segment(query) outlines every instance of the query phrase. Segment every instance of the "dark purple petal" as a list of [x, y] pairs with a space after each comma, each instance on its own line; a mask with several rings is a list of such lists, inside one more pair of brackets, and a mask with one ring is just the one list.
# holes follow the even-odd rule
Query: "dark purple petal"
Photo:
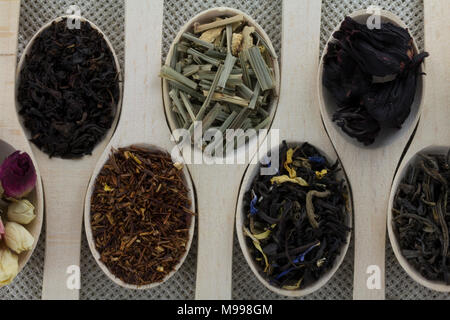
[[0, 181], [4, 190], [5, 197], [15, 198], [17, 199], [21, 198], [30, 192], [35, 186], [37, 178], [35, 168], [30, 157], [27, 153], [21, 153], [20, 151], [16, 151], [3, 161], [0, 167]]
[[414, 61], [407, 66], [404, 71], [394, 80], [389, 82], [373, 84], [368, 94], [364, 96], [364, 105], [368, 113], [375, 119], [385, 126], [396, 128], [400, 128], [410, 113], [411, 107], [414, 100], [416, 89], [417, 79], [419, 75], [419, 67], [425, 57], [428, 56], [428, 52], [414, 56]]

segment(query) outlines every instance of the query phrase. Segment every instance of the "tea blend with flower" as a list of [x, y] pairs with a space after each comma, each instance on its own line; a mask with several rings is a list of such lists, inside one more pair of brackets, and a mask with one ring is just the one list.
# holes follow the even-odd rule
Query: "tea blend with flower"
[[16, 151], [6, 158], [0, 165], [0, 287], [6, 285], [10, 284], [19, 272], [19, 254], [32, 249], [35, 240], [32, 234], [27, 230], [25, 226], [31, 223], [36, 217], [33, 204], [25, 198], [35, 187], [37, 179], [35, 168], [29, 155], [24, 152]]
[[68, 29], [66, 19], [53, 23], [36, 38], [26, 57], [19, 77], [18, 100], [20, 107], [19, 113], [22, 117], [24, 125], [30, 132], [31, 141], [40, 149], [51, 157], [72, 158], [77, 158], [90, 154], [95, 146], [105, 135], [107, 131], [111, 128], [120, 98], [119, 77], [113, 54], [103, 36], [87, 22], [80, 21], [80, 29]]
[[257, 175], [244, 198], [245, 210], [244, 232], [251, 255], [261, 275], [271, 284], [284, 289], [293, 290], [305, 288], [315, 282], [332, 267], [346, 242], [350, 229], [348, 225], [350, 210], [348, 192], [344, 181], [336, 177], [340, 169], [338, 163], [331, 165], [323, 155], [308, 143], [296, 146], [288, 146], [284, 141], [280, 149], [280, 166], [276, 175]]
[[[179, 128], [194, 130], [194, 122], [201, 121], [203, 132], [211, 128], [215, 128], [221, 131], [224, 137], [227, 129], [253, 129], [257, 130], [268, 127], [270, 120], [270, 107], [276, 95], [276, 88], [274, 65], [276, 54], [254, 27], [248, 25], [243, 15], [238, 15], [231, 17], [217, 18], [209, 23], [195, 25], [192, 33], [188, 32], [184, 33], [178, 43], [174, 45], [173, 57], [169, 65], [164, 65], [160, 73], [161, 77], [168, 80], [172, 110]], [[236, 141], [239, 137], [235, 135], [235, 139], [219, 141], [203, 142], [201, 147], [205, 148], [208, 143], [215, 149], [220, 144], [232, 150], [239, 145]]]
[[333, 116], [333, 121], [347, 134], [365, 145], [369, 145], [373, 143], [383, 127], [388, 128], [400, 128], [409, 115], [416, 91], [417, 79], [421, 76], [420, 65], [429, 54], [425, 52], [418, 54], [414, 52], [413, 41], [407, 30], [389, 23], [382, 23], [380, 29], [369, 30], [366, 25], [357, 23], [351, 17], [346, 17], [339, 30], [333, 34], [334, 40], [330, 41], [324, 60], [323, 83], [335, 99], [337, 106]]
[[126, 283], [140, 286], [163, 281], [166, 276], [175, 268], [186, 253], [189, 240], [189, 231], [192, 219], [191, 204], [181, 167], [173, 163], [169, 154], [133, 146], [114, 150], [97, 177], [91, 200], [91, 225], [95, 246], [101, 256], [101, 260], [112, 273]]
[[450, 182], [450, 150], [447, 155], [437, 154], [419, 154], [417, 161], [410, 166], [405, 176], [401, 182], [396, 193], [393, 206], [393, 226], [402, 254], [407, 260], [421, 275], [430, 280], [437, 281], [442, 281], [450, 286], [450, 260], [449, 245], [450, 237], [449, 233], [450, 223], [450, 196], [449, 192]]

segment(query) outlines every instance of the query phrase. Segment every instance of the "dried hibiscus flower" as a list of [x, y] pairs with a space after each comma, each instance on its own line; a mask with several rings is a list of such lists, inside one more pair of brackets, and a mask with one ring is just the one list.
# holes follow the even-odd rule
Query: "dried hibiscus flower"
[[407, 30], [389, 23], [382, 23], [380, 29], [369, 30], [366, 25], [360, 24], [347, 16], [338, 31], [333, 34], [334, 40], [328, 44], [327, 52], [324, 59], [323, 84], [333, 96], [338, 106], [333, 116], [333, 120], [340, 126], [345, 133], [366, 145], [372, 144], [382, 127], [389, 127], [400, 128], [410, 113], [416, 90], [417, 80], [420, 75], [420, 65], [428, 53], [414, 54], [413, 41]]

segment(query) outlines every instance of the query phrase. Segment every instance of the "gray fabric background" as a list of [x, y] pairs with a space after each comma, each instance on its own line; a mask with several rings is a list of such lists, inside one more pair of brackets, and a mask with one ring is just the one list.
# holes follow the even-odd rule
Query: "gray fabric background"
[[[30, 0], [22, 0], [19, 36], [19, 57], [30, 38], [47, 21], [65, 13], [69, 5], [76, 4], [81, 8], [82, 15], [94, 22], [103, 30], [112, 42], [123, 68], [124, 48], [124, 0], [81, 0], [77, 1], [57, 0], [34, 1]], [[92, 257], [83, 231], [81, 255], [82, 285], [80, 299], [193, 299], [195, 290], [196, 252], [196, 238], [186, 261], [178, 273], [166, 283], [154, 289], [142, 291], [135, 291], [124, 289], [116, 285], [107, 278], [96, 264]], [[163, 55], [164, 59], [174, 37], [182, 25], [188, 21], [193, 15], [205, 9], [217, 6], [227, 6], [239, 9], [247, 13], [257, 20], [269, 35], [278, 53], [280, 53], [281, 44], [282, 0], [166, 0], [164, 8]], [[423, 0], [393, 0], [387, 1], [341, 0], [323, 0], [321, 28], [321, 51], [332, 31], [338, 25], [345, 15], [372, 4], [376, 4], [400, 16], [409, 27], [420, 48], [423, 48]], [[11, 285], [0, 289], [0, 299], [40, 299], [41, 293], [45, 244], [45, 224], [35, 252], [27, 265]], [[386, 258], [386, 299], [449, 299], [450, 295], [431, 291], [414, 282], [403, 270], [398, 263], [387, 241]], [[273, 293], [260, 284], [249, 268], [241, 252], [237, 239], [235, 239], [233, 262], [233, 299], [287, 299]], [[342, 265], [334, 277], [321, 289], [303, 299], [352, 299], [353, 243]]]

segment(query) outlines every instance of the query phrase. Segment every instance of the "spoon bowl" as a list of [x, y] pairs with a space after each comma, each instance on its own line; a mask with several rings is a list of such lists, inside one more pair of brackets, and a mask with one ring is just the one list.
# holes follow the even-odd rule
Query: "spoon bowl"
[[[242, 182], [241, 189], [239, 193], [238, 203], [236, 213], [236, 231], [240, 246], [244, 256], [253, 273], [262, 284], [271, 291], [281, 295], [293, 297], [301, 297], [312, 293], [324, 286], [334, 275], [342, 263], [349, 247], [351, 236], [351, 232], [348, 233], [345, 245], [342, 246], [339, 254], [336, 258], [331, 268], [327, 271], [315, 282], [303, 288], [295, 290], [288, 290], [275, 286], [268, 281], [262, 274], [251, 255], [246, 236], [243, 230], [245, 218], [247, 214], [244, 208], [244, 196], [251, 187], [252, 183], [259, 173], [260, 169], [260, 165], [255, 164], [251, 164], [248, 168]], [[349, 206], [345, 222], [348, 227], [352, 228], [351, 194], [349, 190]], [[346, 185], [348, 186], [346, 177], [342, 170], [335, 176], [339, 180], [344, 180]], [[300, 146], [302, 143], [287, 141], [288, 147]], [[331, 159], [324, 151], [316, 147], [317, 150], [329, 160]], [[258, 163], [263, 163], [264, 155], [263, 154]], [[274, 150], [270, 152], [273, 154]]]
[[[411, 107], [411, 111], [408, 117], [403, 124], [400, 130], [394, 128], [382, 127], [373, 144], [365, 146], [354, 138], [350, 137], [339, 128], [337, 129], [342, 135], [346, 143], [354, 144], [356, 147], [364, 149], [373, 149], [382, 148], [391, 144], [406, 132], [411, 127], [416, 125], [420, 115], [419, 109], [422, 104], [422, 95], [424, 83], [423, 77], [418, 77], [414, 101]], [[324, 65], [324, 58], [327, 53], [328, 43], [335, 41], [333, 34], [340, 29], [340, 23], [333, 31], [324, 49], [319, 67], [319, 82], [318, 80], [319, 96], [321, 100], [320, 105], [322, 116], [326, 117], [329, 122], [333, 122], [333, 114], [337, 107], [336, 101], [329, 91], [322, 85]], [[403, 28], [408, 28], [401, 19], [389, 11], [381, 10], [380, 15], [381, 23], [390, 23]], [[357, 10], [348, 16], [360, 24], [364, 24], [371, 15], [364, 10]], [[416, 42], [411, 34], [413, 41], [413, 48], [416, 55], [419, 51]], [[420, 72], [423, 72], [423, 67], [421, 66]]]
[[391, 245], [398, 262], [411, 278], [420, 284], [432, 290], [443, 292], [450, 292], [450, 285], [449, 285], [442, 281], [430, 280], [426, 278], [415, 268], [408, 261], [402, 254], [400, 245], [398, 239], [398, 233], [393, 220], [393, 215], [392, 211], [395, 197], [399, 185], [407, 173], [409, 167], [418, 161], [418, 154], [426, 154], [430, 153], [435, 154], [441, 154], [445, 155], [448, 153], [449, 147], [439, 146], [435, 145], [433, 146], [429, 146], [424, 148], [407, 160], [403, 161], [395, 178], [393, 183], [389, 202], [387, 224], [388, 232]]
[[[40, 28], [30, 40], [24, 50], [21, 56], [17, 67], [16, 82], [15, 91], [16, 89], [16, 108], [18, 115], [20, 110], [20, 104], [17, 100], [18, 94], [18, 89], [20, 85], [20, 74], [26, 62], [26, 57], [29, 53], [37, 37], [38, 37], [48, 28], [54, 23], [58, 23], [64, 19], [77, 19], [81, 22], [86, 22], [102, 36], [114, 58], [114, 63], [118, 74], [121, 78], [121, 71], [118, 57], [108, 37], [92, 22], [84, 17], [73, 15], [62, 15], [48, 22]], [[119, 80], [119, 101], [116, 108], [113, 123], [102, 141], [109, 141], [113, 134], [120, 116], [122, 96], [123, 94], [123, 89], [122, 82]], [[30, 132], [24, 125], [22, 117], [20, 115], [19, 120], [28, 139], [31, 139]], [[94, 150], [101, 144], [100, 140]], [[41, 152], [38, 148], [34, 148]]]
[[[264, 30], [255, 20], [245, 13], [237, 9], [225, 7], [216, 7], [201, 12], [189, 20], [181, 29], [176, 36], [169, 50], [165, 63], [165, 64], [169, 66], [174, 54], [175, 46], [181, 39], [183, 34], [187, 32], [193, 33], [195, 23], [201, 24], [213, 22], [215, 18], [222, 17], [230, 17], [243, 14], [245, 23], [255, 28], [255, 32], [259, 34], [265, 41], [272, 52], [275, 52], [272, 42]], [[274, 70], [275, 82], [275, 93], [270, 103], [269, 110], [270, 121], [266, 128], [269, 128], [277, 109], [280, 86], [280, 71], [278, 58], [272, 58], [272, 65]], [[166, 117], [171, 131], [178, 129], [176, 122], [175, 112], [171, 108], [172, 104], [169, 94], [169, 82], [165, 79], [163, 79], [163, 98]], [[258, 142], [258, 135], [250, 137], [247, 147], [246, 145], [242, 145], [232, 152], [226, 152], [224, 155], [225, 158], [230, 158], [236, 156], [240, 157], [244, 155], [246, 147], [253, 151], [256, 147]], [[200, 152], [197, 147], [193, 152]], [[183, 146], [187, 148], [192, 146]]]
[[[103, 272], [114, 282], [122, 287], [129, 289], [137, 289], [142, 290], [154, 288], [162, 284], [171, 278], [183, 264], [189, 252], [192, 243], [195, 227], [195, 217], [193, 216], [188, 220], [189, 230], [188, 241], [186, 247], [186, 251], [174, 269], [174, 270], [167, 274], [161, 282], [153, 283], [140, 286], [132, 284], [128, 284], [110, 272], [106, 265], [101, 261], [101, 257], [95, 245], [95, 241], [93, 236], [91, 224], [91, 201], [95, 187], [96, 178], [100, 172], [108, 158], [107, 157], [103, 163], [100, 161], [94, 171], [88, 187], [85, 200], [84, 217], [84, 224], [86, 235], [91, 252], [95, 260]], [[193, 190], [194, 190], [187, 167], [183, 166], [183, 180], [188, 190], [188, 197], [191, 201], [191, 205], [188, 209], [193, 212], [195, 212], [195, 196]], [[154, 145], [140, 143], [131, 145], [147, 149], [149, 151], [167, 152], [164, 149]]]

